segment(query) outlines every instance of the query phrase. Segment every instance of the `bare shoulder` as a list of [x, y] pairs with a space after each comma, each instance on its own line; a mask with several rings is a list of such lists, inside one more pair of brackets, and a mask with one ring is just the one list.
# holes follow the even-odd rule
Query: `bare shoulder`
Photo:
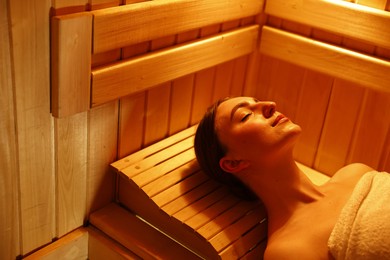
[[[294, 240], [284, 241], [280, 243], [273, 243], [268, 245], [265, 252], [264, 257], [265, 260], [293, 260], [298, 259], [302, 260], [311, 259], [323, 259], [323, 257], [319, 257], [319, 255], [315, 253], [318, 250], [313, 250], [313, 248], [308, 248], [307, 246], [303, 246], [303, 243], [296, 243], [297, 239]], [[307, 243], [308, 245], [311, 243]]]
[[354, 183], [358, 180], [366, 173], [370, 171], [375, 170], [374, 169], [367, 165], [360, 163], [353, 163], [343, 167], [336, 172], [331, 179], [332, 181], [337, 182], [350, 182]]

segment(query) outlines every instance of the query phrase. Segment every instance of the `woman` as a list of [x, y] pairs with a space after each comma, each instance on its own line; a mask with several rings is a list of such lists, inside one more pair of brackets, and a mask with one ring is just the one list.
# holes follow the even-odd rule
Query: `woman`
[[264, 257], [266, 259], [333, 259], [328, 250], [327, 243], [339, 215], [350, 196], [356, 184], [363, 174], [373, 169], [363, 164], [352, 164], [341, 169], [325, 184], [321, 186], [315, 186], [298, 168], [293, 157], [293, 150], [295, 143], [301, 132], [301, 128], [278, 111], [274, 102], [261, 102], [251, 97], [238, 97], [220, 101], [208, 110], [198, 127], [195, 139], [195, 150], [198, 161], [205, 172], [235, 188], [245, 186], [246, 194], [242, 192], [245, 188], [239, 190], [240, 194], [252, 198], [253, 194], [262, 200], [266, 208], [268, 217], [268, 242]]

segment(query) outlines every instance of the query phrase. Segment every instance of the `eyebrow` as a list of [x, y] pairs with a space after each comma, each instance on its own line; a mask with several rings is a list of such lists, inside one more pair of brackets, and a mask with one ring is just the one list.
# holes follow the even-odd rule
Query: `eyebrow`
[[247, 101], [243, 101], [245, 102], [241, 102], [237, 104], [232, 108], [230, 117], [230, 121], [232, 121], [235, 113], [239, 108], [249, 106], [249, 102]]

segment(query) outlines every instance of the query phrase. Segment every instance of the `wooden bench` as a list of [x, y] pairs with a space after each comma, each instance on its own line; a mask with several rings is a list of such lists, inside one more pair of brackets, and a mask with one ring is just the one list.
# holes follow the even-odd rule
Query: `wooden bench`
[[[118, 175], [117, 186], [117, 202], [170, 237], [184, 247], [193, 252], [195, 258], [216, 259], [238, 259], [244, 257], [248, 259], [261, 259], [266, 245], [267, 224], [265, 209], [261, 203], [244, 201], [235, 196], [224, 186], [211, 179], [201, 171], [196, 161], [193, 149], [193, 141], [196, 125], [113, 163], [111, 166]], [[99, 226], [102, 218], [99, 214], [107, 215], [108, 210], [103, 209], [102, 213], [97, 212], [91, 215], [91, 224]], [[312, 170], [310, 176], [318, 184], [325, 181], [329, 178]], [[111, 221], [106, 216], [105, 221]], [[310, 168], [304, 168], [305, 172]]]

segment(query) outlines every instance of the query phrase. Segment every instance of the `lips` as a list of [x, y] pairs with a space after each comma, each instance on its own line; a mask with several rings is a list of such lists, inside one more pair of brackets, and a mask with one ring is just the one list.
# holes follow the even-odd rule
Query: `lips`
[[289, 119], [282, 114], [279, 114], [276, 118], [274, 122], [272, 123], [272, 127], [275, 127], [278, 123], [283, 122]]

